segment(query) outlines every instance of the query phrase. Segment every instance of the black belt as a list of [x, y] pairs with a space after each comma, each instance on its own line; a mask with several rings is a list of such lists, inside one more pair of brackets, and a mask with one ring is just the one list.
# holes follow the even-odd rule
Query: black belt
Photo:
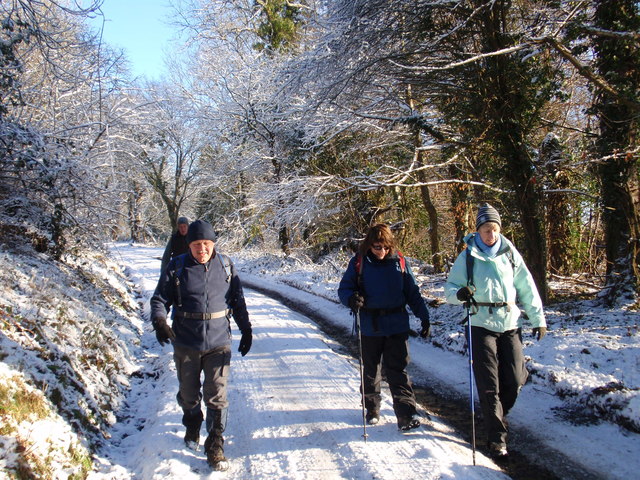
[[180, 318], [200, 320], [209, 320], [219, 318], [226, 317], [229, 311], [230, 310], [224, 310], [219, 312], [207, 313], [189, 312], [175, 311], [175, 318]]
[[380, 316], [404, 312], [406, 307], [402, 306], [397, 307], [389, 308], [369, 308], [363, 307], [362, 310], [370, 314], [375, 317]]
[[398, 313], [405, 311], [405, 306], [398, 306], [400, 307], [386, 308], [369, 308], [363, 307], [362, 310], [366, 312], [371, 314], [372, 318], [372, 326], [374, 332], [379, 332], [378, 317], [391, 314]]

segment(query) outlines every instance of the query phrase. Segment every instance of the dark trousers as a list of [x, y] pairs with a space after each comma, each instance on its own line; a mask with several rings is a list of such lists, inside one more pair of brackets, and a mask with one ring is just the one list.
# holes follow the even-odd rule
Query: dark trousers
[[383, 368], [393, 401], [393, 407], [397, 418], [402, 417], [406, 418], [416, 413], [416, 404], [413, 389], [406, 368], [410, 360], [408, 348], [408, 333], [404, 333], [387, 336], [362, 336], [363, 383], [366, 409], [379, 411], [381, 399], [381, 368]]
[[511, 330], [503, 333], [498, 333], [479, 327], [472, 327], [473, 370], [479, 398], [489, 442], [506, 445], [507, 427], [504, 418], [515, 403], [520, 390], [526, 381], [528, 375], [525, 365], [520, 329]]
[[[227, 395], [227, 381], [230, 363], [231, 353], [229, 346], [220, 347], [213, 350], [203, 352], [186, 348], [178, 345], [174, 345], [174, 357], [179, 385], [177, 400], [184, 412], [183, 425], [195, 424], [199, 425], [203, 419], [200, 403], [203, 399], [209, 415], [209, 411], [226, 410], [228, 406]], [[204, 381], [200, 380], [204, 372]]]

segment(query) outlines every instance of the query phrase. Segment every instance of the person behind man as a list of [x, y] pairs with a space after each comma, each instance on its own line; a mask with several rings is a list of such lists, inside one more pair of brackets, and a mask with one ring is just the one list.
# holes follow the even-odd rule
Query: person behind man
[[[201, 399], [206, 407], [206, 430], [208, 434], [204, 443], [204, 447], [209, 465], [216, 470], [226, 470], [228, 463], [223, 450], [223, 435], [227, 421], [227, 383], [231, 353], [231, 332], [230, 319], [231, 313], [242, 334], [238, 350], [244, 357], [252, 346], [252, 329], [245, 302], [241, 282], [230, 259], [215, 250], [216, 235], [210, 224], [200, 219], [190, 224], [186, 236], [190, 251], [172, 259], [162, 273], [150, 302], [152, 324], [160, 344], [172, 343], [179, 386], [177, 401], [183, 411], [182, 423], [186, 428], [184, 439], [186, 446], [197, 451], [199, 445], [201, 425], [204, 419], [201, 407]], [[172, 306], [172, 327], [167, 324], [167, 314]], [[201, 385], [201, 372], [204, 372], [204, 381]]]
[[505, 418], [515, 401], [528, 376], [524, 361], [521, 332], [522, 324], [521, 311], [516, 305], [516, 299], [520, 302], [538, 340], [546, 334], [546, 324], [542, 302], [533, 279], [520, 254], [512, 243], [501, 234], [501, 219], [496, 209], [485, 203], [479, 207], [476, 220], [476, 232], [468, 235], [463, 239], [467, 247], [456, 259], [449, 273], [445, 287], [446, 302], [457, 304], [467, 304], [471, 309], [471, 341], [473, 360], [473, 370], [487, 434], [487, 442], [490, 455], [494, 458], [499, 459], [507, 457], [507, 424]]
[[342, 303], [360, 314], [362, 349], [364, 398], [367, 424], [377, 424], [380, 419], [381, 387], [381, 361], [392, 397], [398, 428], [405, 431], [417, 428], [421, 425], [420, 417], [417, 412], [414, 392], [406, 369], [409, 361], [408, 339], [410, 327], [407, 305], [421, 321], [420, 337], [427, 338], [430, 334], [429, 313], [409, 265], [397, 250], [395, 239], [388, 225], [378, 224], [370, 228], [357, 253], [350, 261], [339, 285], [338, 295]]
[[189, 223], [189, 218], [182, 216], [177, 219], [177, 231], [172, 234], [165, 248], [161, 262], [161, 272], [163, 272], [171, 259], [177, 256], [188, 252], [187, 234]]

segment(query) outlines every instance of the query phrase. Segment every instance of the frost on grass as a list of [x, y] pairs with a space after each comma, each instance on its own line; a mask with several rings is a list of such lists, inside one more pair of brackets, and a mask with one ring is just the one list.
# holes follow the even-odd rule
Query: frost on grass
[[129, 383], [128, 378], [135, 369], [133, 354], [139, 341], [138, 310], [128, 285], [118, 266], [98, 254], [89, 254], [56, 262], [36, 253], [10, 253], [0, 249], [0, 262], [12, 268], [0, 270], [0, 354], [3, 370], [3, 405], [17, 405], [25, 402], [25, 398], [35, 399], [29, 405], [41, 415], [22, 415], [17, 408], [5, 408], [2, 412], [1, 453], [2, 468], [9, 472], [40, 478], [80, 478], [90, 467], [90, 451], [106, 437], [109, 426], [116, 422], [114, 413], [121, 405]]

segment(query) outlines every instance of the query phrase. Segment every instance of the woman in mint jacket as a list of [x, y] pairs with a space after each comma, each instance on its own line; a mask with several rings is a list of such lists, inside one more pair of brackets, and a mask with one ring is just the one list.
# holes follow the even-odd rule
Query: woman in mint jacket
[[467, 247], [455, 260], [445, 285], [445, 295], [448, 303], [461, 304], [468, 302], [471, 309], [471, 343], [473, 355], [473, 370], [488, 438], [489, 453], [494, 459], [506, 457], [507, 426], [505, 417], [516, 401], [518, 394], [528, 375], [525, 367], [521, 333], [523, 317], [528, 319], [539, 341], [547, 332], [542, 302], [533, 279], [521, 256], [512, 243], [500, 234], [501, 222], [498, 212], [489, 204], [484, 204], [479, 207], [476, 223], [476, 232], [466, 236], [464, 240]]

